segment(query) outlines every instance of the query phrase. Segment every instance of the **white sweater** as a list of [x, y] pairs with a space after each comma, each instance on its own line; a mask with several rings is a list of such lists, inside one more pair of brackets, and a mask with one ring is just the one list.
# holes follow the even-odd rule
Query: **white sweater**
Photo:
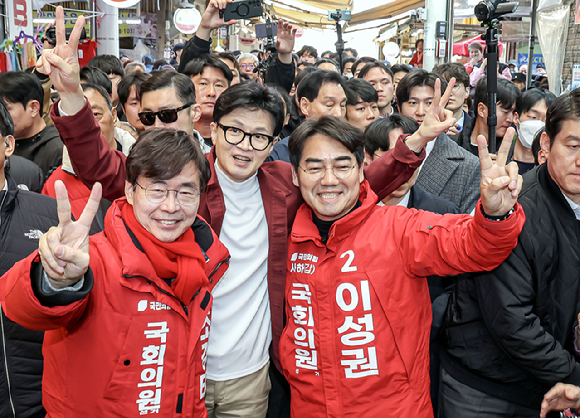
[[269, 359], [269, 347], [272, 339], [271, 326], [271, 318], [267, 283], [268, 227], [257, 175], [241, 183], [234, 182], [221, 170], [216, 159], [215, 166], [218, 181], [223, 192], [226, 210], [219, 239], [229, 250], [231, 257], [229, 268], [213, 292], [212, 324], [209, 338], [207, 368], [207, 378], [211, 380], [222, 381], [246, 376], [262, 368]]

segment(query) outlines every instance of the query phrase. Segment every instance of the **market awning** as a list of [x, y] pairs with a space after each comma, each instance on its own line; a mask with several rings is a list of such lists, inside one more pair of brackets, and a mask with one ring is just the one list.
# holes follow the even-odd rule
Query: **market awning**
[[335, 21], [329, 21], [327, 11], [330, 10], [352, 10], [352, 6], [353, 0], [332, 0], [328, 1], [316, 0], [301, 0], [297, 1], [271, 0], [264, 3], [267, 9], [274, 18], [280, 18], [302, 26], [311, 27], [326, 27], [326, 25], [334, 25]]
[[392, 1], [388, 3], [363, 12], [354, 14], [351, 21], [349, 23], [350, 26], [361, 24], [374, 20], [390, 18], [417, 8], [425, 6], [425, 0], [400, 0], [396, 1]]
[[[486, 45], [485, 41], [481, 39], [482, 35], [478, 35], [473, 37], [465, 39], [459, 42], [454, 43], [453, 48], [453, 55], [469, 56], [469, 50], [468, 52], [469, 45], [475, 42], [480, 43], [483, 47], [485, 52], [485, 45]], [[498, 42], [499, 50], [499, 54], [501, 55], [503, 48], [503, 44], [500, 42]]]

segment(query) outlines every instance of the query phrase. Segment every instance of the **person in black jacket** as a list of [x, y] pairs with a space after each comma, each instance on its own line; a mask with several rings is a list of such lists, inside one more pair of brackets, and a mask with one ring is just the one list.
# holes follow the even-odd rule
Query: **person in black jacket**
[[44, 91], [38, 78], [34, 75], [23, 72], [0, 73], [0, 96], [5, 102], [15, 125], [14, 132], [16, 143], [14, 154], [30, 160], [37, 164], [42, 170], [45, 180], [62, 162], [62, 156], [63, 144], [55, 127], [46, 125], [42, 114], [44, 98]]
[[505, 261], [492, 272], [474, 275], [458, 282], [449, 302], [442, 334], [442, 382], [439, 414], [445, 418], [466, 417], [538, 417], [544, 394], [557, 382], [580, 385], [580, 365], [575, 357], [574, 343], [576, 320], [580, 307], [580, 187], [580, 91], [575, 90], [558, 97], [548, 109], [546, 120], [546, 133], [542, 134], [540, 142], [547, 159], [546, 163], [526, 173], [519, 200], [526, 215], [526, 221], [516, 247]]
[[[289, 93], [294, 82], [295, 68], [292, 58], [292, 51], [294, 47], [296, 29], [291, 25], [278, 20], [276, 49], [278, 53], [272, 63], [265, 72], [264, 83], [271, 83], [280, 85]], [[225, 23], [224, 19], [219, 17], [219, 9], [224, 9], [227, 3], [231, 3], [231, 0], [211, 0], [208, 5], [203, 15], [199, 29], [196, 33], [185, 45], [182, 53], [178, 71], [183, 73], [187, 64], [192, 60], [210, 52], [211, 42], [210, 34], [212, 30], [224, 26], [230, 25], [237, 22], [233, 19]]]
[[[2, 307], [0, 314], [0, 418], [39, 418], [47, 415], [42, 406], [41, 387], [43, 365], [42, 348], [43, 332], [28, 330], [6, 318]], [[38, 247], [39, 239], [49, 228], [58, 224], [57, 206], [54, 199], [31, 192], [19, 189], [4, 167], [0, 172], [0, 275], [2, 275], [17, 262], [31, 254]], [[3, 167], [6, 160], [15, 150], [14, 127], [11, 117], [0, 98], [0, 163]]]

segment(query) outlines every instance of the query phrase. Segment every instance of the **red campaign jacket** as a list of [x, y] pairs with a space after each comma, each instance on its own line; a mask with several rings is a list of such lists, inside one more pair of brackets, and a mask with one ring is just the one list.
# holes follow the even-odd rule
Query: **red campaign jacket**
[[[303, 201], [298, 188], [292, 184], [291, 164], [279, 161], [264, 163], [258, 171], [258, 178], [262, 195], [268, 227], [269, 241], [268, 266], [268, 288], [270, 301], [272, 328], [272, 342], [271, 357], [280, 371], [278, 342], [283, 329], [284, 287], [286, 273], [287, 240], [296, 212]], [[100, 128], [87, 101], [84, 106], [76, 115], [62, 117], [58, 115], [58, 103], [52, 107], [51, 116], [68, 151], [75, 173], [90, 189], [97, 180], [103, 185], [103, 197], [112, 200], [124, 195], [125, 173], [125, 156], [119, 151], [112, 150], [100, 133]], [[365, 175], [379, 197], [384, 198], [409, 179], [425, 157], [424, 151], [418, 156], [405, 145], [401, 137], [393, 150], [388, 152], [365, 169]], [[212, 148], [212, 152], [206, 155], [210, 164], [212, 174], [206, 192], [202, 194], [198, 212], [219, 236], [225, 213], [224, 197], [215, 173], [215, 153]]]
[[483, 218], [479, 203], [474, 218], [467, 215], [442, 215], [395, 206], [376, 206], [377, 198], [366, 181], [361, 184], [361, 206], [335, 223], [330, 229], [327, 244], [322, 243], [318, 230], [312, 221], [312, 210], [304, 204], [299, 210], [289, 239], [288, 264], [285, 294], [287, 323], [280, 342], [280, 354], [283, 370], [291, 388], [291, 417], [433, 417], [429, 391], [429, 337], [431, 321], [431, 308], [426, 275], [448, 275], [472, 271], [490, 270], [499, 265], [516, 245], [525, 217], [519, 203], [514, 213], [506, 221], [496, 222]]
[[[193, 227], [198, 243], [206, 255], [206, 272], [211, 282], [210, 286], [200, 288], [188, 306], [184, 307], [164, 281], [157, 277], [151, 264], [143, 252], [136, 247], [120, 216], [120, 209], [116, 201], [106, 216], [113, 216], [114, 232], [107, 227], [104, 232], [90, 237], [90, 271], [95, 282], [87, 296], [64, 306], [43, 306], [37, 298], [32, 287], [31, 269], [39, 260], [37, 251], [17, 264], [0, 279], [0, 297], [8, 317], [29, 329], [45, 330], [44, 345], [43, 403], [50, 418], [73, 417], [137, 417], [154, 413], [161, 417], [206, 417], [205, 397], [205, 369], [207, 342], [211, 320], [211, 290], [226, 270], [229, 254], [205, 222], [198, 218]], [[119, 237], [120, 247], [116, 249], [106, 237], [113, 233]]]
[[69, 201], [71, 205], [71, 213], [74, 219], [79, 219], [87, 203], [90, 196], [91, 190], [86, 187], [77, 177], [64, 171], [61, 166], [54, 170], [45, 182], [42, 190], [42, 194], [55, 198], [56, 196], [54, 185], [57, 180], [61, 180], [65, 185], [67, 190]]

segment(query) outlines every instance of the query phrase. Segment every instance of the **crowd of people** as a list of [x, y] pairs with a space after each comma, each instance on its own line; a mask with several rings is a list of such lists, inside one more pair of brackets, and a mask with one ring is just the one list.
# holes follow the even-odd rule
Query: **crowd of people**
[[512, 62], [498, 65], [496, 147], [488, 145], [486, 63], [480, 43], [470, 45], [470, 61], [423, 69], [423, 40], [418, 40], [411, 65], [392, 65], [347, 48], [343, 57], [308, 45], [295, 52], [295, 26], [279, 20], [275, 51], [236, 54], [211, 51], [211, 31], [227, 24], [219, 14], [229, 0], [210, 0], [196, 35], [176, 48], [172, 63], [145, 56], [142, 64], [110, 55], [97, 55], [81, 70], [76, 49], [85, 18], [79, 17], [67, 42], [62, 8], [56, 8], [56, 43], [43, 51], [34, 68], [0, 74], [0, 153], [4, 168], [0, 172], [0, 304], [0, 417], [160, 416], [193, 417], [292, 417], [411, 416], [448, 418], [479, 417], [542, 417], [564, 410], [571, 417], [580, 406], [580, 283], [576, 276], [580, 262], [580, 91], [567, 92], [558, 97], [548, 91], [543, 76], [528, 90]]

